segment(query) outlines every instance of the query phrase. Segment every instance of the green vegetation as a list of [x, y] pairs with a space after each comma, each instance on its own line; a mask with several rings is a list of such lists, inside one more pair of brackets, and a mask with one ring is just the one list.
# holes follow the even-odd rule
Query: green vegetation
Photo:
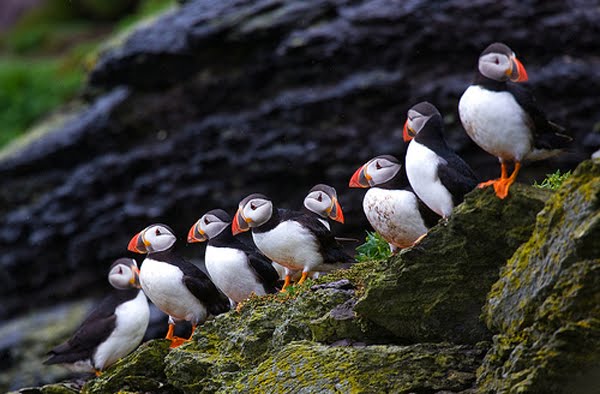
[[377, 261], [387, 260], [391, 255], [391, 251], [388, 243], [376, 232], [368, 232], [367, 230], [366, 242], [356, 248], [357, 254], [355, 258], [358, 262]]
[[140, 20], [177, 4], [175, 0], [125, 0], [117, 2], [107, 2], [103, 0], [87, 0], [75, 2], [60, 0], [47, 0], [29, 11], [7, 31], [0, 35], [0, 148], [30, 128], [47, 114], [74, 98], [83, 86], [85, 75], [93, 66], [97, 57], [101, 42], [114, 33], [125, 30]]
[[539, 185], [535, 180], [533, 186], [541, 189], [556, 190], [560, 187], [565, 180], [571, 175], [571, 170], [561, 174], [561, 170], [557, 170], [556, 172], [551, 174], [547, 174], [547, 176]]

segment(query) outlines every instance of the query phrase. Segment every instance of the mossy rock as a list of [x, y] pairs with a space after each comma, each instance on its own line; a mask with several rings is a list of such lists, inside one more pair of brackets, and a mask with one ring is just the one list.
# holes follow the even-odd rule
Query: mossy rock
[[164, 359], [169, 349], [170, 342], [166, 340], [153, 340], [143, 344], [134, 352], [118, 362], [105, 371], [98, 377], [87, 382], [83, 387], [81, 393], [86, 394], [106, 394], [120, 392], [149, 392], [158, 394], [161, 393], [178, 393], [177, 389], [168, 384], [164, 370]]
[[263, 362], [253, 371], [222, 391], [224, 393], [260, 392], [265, 393], [360, 393], [400, 393], [450, 391], [456, 392], [470, 388], [474, 382], [474, 373], [483, 355], [485, 346], [460, 346], [445, 344], [422, 344], [407, 346], [385, 346], [381, 345], [354, 347], [350, 346], [329, 346], [307, 341], [302, 341], [289, 344]]
[[289, 294], [280, 294], [251, 299], [238, 312], [234, 311], [221, 315], [197, 329], [192, 342], [171, 351], [165, 359], [165, 372], [170, 383], [186, 393], [215, 392], [230, 384], [276, 351], [292, 341], [309, 340], [313, 337], [309, 322], [327, 315], [334, 308], [353, 297], [354, 291], [331, 288], [322, 288], [313, 290], [307, 285]]
[[501, 277], [491, 290], [484, 312], [484, 318], [490, 329], [498, 333], [479, 373], [479, 384], [482, 392], [557, 393], [575, 392], [580, 393], [595, 392], [600, 385], [600, 268], [600, 160], [583, 162], [552, 197], [538, 216], [534, 233], [529, 241], [520, 247], [501, 272]]
[[464, 202], [456, 208], [447, 222], [442, 222], [430, 230], [428, 234], [417, 246], [403, 250], [399, 255], [376, 267], [366, 281], [366, 293], [354, 309], [361, 316], [384, 328], [401, 340], [412, 342], [448, 341], [459, 343], [472, 343], [491, 339], [490, 333], [479, 317], [491, 285], [498, 279], [499, 270], [521, 244], [527, 241], [533, 229], [536, 216], [551, 193], [515, 183], [505, 201], [498, 199], [490, 188], [482, 190], [477, 189], [467, 195]]

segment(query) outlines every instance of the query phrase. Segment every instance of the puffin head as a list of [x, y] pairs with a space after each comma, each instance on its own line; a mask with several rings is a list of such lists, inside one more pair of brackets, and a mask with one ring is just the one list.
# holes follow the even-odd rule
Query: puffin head
[[139, 269], [135, 259], [129, 258], [119, 258], [113, 262], [109, 270], [108, 279], [112, 286], [118, 289], [140, 288], [139, 277]]
[[390, 155], [380, 155], [370, 160], [356, 170], [349, 182], [349, 186], [355, 188], [367, 188], [379, 185], [387, 182], [394, 178], [397, 175], [401, 168], [400, 162], [394, 157]]
[[486, 77], [498, 81], [505, 81], [509, 79], [514, 82], [523, 82], [528, 80], [528, 76], [524, 66], [517, 58], [514, 52], [506, 45], [502, 43], [493, 43], [486, 48], [481, 54], [479, 58], [478, 65], [479, 72]]
[[152, 224], [141, 231], [131, 239], [128, 245], [128, 250], [134, 252], [143, 254], [148, 253], [164, 251], [169, 249], [174, 245], [176, 238], [172, 229], [168, 226], [164, 224]]
[[258, 227], [267, 222], [271, 217], [273, 213], [273, 203], [269, 198], [261, 194], [254, 193], [241, 200], [239, 204], [239, 207], [234, 217], [232, 225], [232, 233], [236, 235], [253, 227]]
[[190, 229], [188, 233], [187, 240], [188, 243], [202, 242], [215, 237], [225, 230], [231, 223], [231, 218], [223, 209], [214, 209], [204, 214]]
[[439, 117], [441, 120], [441, 115], [435, 106], [425, 101], [415, 105], [408, 110], [407, 119], [405, 122], [403, 130], [403, 138], [405, 142], [408, 142], [414, 138], [425, 126], [430, 119], [434, 117]]
[[324, 218], [330, 218], [341, 223], [344, 223], [344, 218], [342, 210], [337, 198], [337, 193], [334, 187], [323, 184], [317, 184], [308, 193], [303, 202], [304, 206], [309, 210]]

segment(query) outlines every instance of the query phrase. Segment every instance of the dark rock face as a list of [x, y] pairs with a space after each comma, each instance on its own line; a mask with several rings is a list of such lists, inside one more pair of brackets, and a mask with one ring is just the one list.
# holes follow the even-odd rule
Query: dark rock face
[[[479, 52], [493, 40], [509, 42], [526, 65], [539, 100], [554, 121], [569, 127], [577, 138], [572, 154], [526, 168], [521, 179], [526, 181], [560, 167], [567, 170], [596, 149], [600, 142], [592, 130], [599, 121], [600, 64], [597, 58], [600, 10], [578, 2], [457, 1], [418, 2], [319, 0], [308, 3], [289, 0], [229, 1], [195, 0], [133, 33], [122, 45], [103, 54], [90, 76], [85, 96], [86, 106], [54, 131], [0, 160], [0, 296], [0, 319], [101, 289], [110, 261], [124, 254], [128, 239], [147, 224], [160, 221], [171, 225], [183, 241], [186, 230], [202, 213], [217, 206], [232, 212], [240, 199], [251, 192], [263, 192], [286, 206], [298, 208], [305, 192], [316, 183], [326, 182], [336, 187], [348, 222], [339, 232], [362, 235], [368, 225], [360, 209], [361, 192], [349, 192], [345, 187], [356, 166], [377, 154], [397, 154], [404, 149], [399, 135], [406, 111], [414, 102], [426, 99], [436, 104], [448, 122], [447, 138], [484, 179], [497, 174], [497, 161], [474, 146], [456, 122], [457, 101], [470, 80]], [[179, 245], [185, 255], [195, 254]]]
[[484, 310], [484, 318], [489, 328], [496, 333], [492, 348], [487, 354], [478, 379], [482, 392], [502, 392], [515, 389], [520, 392], [545, 393], [594, 393], [599, 386], [600, 339], [600, 160], [584, 162], [550, 200], [538, 216], [534, 232], [529, 241], [520, 247], [502, 270], [500, 280], [493, 286]]
[[543, 207], [549, 193], [534, 188], [515, 185], [511, 192], [516, 198], [498, 199], [491, 189], [473, 191], [466, 196], [465, 202], [457, 207], [447, 223], [434, 227], [418, 245], [402, 252], [397, 256], [376, 267], [366, 281], [366, 295], [360, 299], [355, 309], [359, 315], [386, 329], [395, 336], [411, 343], [427, 341], [450, 341], [456, 343], [474, 343], [485, 340], [491, 340], [491, 334], [479, 318], [482, 306], [493, 283], [497, 281], [500, 269], [520, 245], [528, 240], [533, 230], [536, 215]]

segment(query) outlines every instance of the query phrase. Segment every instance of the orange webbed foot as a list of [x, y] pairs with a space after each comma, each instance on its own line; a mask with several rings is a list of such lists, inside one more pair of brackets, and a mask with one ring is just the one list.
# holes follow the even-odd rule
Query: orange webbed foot
[[171, 340], [170, 348], [175, 348], [180, 346], [184, 343], [188, 341], [189, 339], [174, 336]]
[[497, 178], [499, 179], [495, 179], [480, 183], [477, 186], [477, 188], [483, 188], [495, 185], [498, 182], [503, 178]]

